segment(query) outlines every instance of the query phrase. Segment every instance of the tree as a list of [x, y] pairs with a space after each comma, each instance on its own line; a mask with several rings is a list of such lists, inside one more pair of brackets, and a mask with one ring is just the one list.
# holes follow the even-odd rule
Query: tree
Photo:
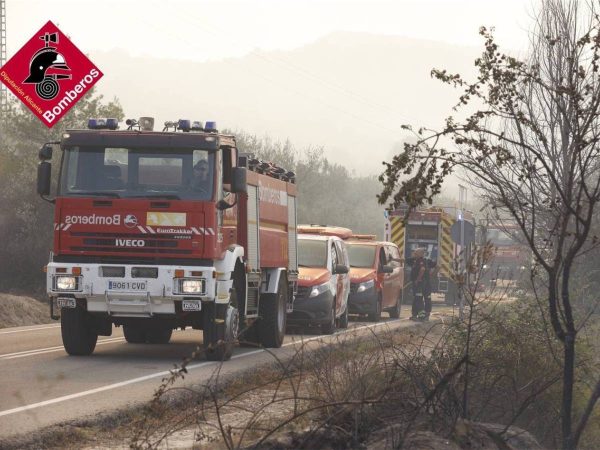
[[380, 202], [407, 203], [413, 207], [430, 201], [440, 191], [443, 180], [453, 172], [463, 173], [482, 194], [497, 217], [507, 216], [518, 225], [523, 238], [531, 250], [535, 264], [532, 274], [536, 295], [542, 298], [554, 336], [561, 342], [563, 370], [561, 416], [562, 444], [565, 449], [575, 449], [600, 394], [600, 378], [596, 382], [579, 417], [573, 413], [577, 337], [590, 315], [578, 316], [573, 307], [573, 275], [580, 257], [596, 248], [598, 237], [592, 231], [600, 195], [600, 26], [593, 3], [583, 6], [575, 0], [543, 0], [531, 36], [531, 55], [525, 62], [501, 52], [490, 30], [479, 30], [485, 41], [485, 50], [475, 62], [478, 73], [476, 80], [469, 82], [459, 75], [433, 69], [432, 76], [460, 90], [461, 94], [455, 110], [465, 118], [448, 117], [441, 131], [421, 129], [413, 131], [418, 140], [415, 144], [406, 143], [403, 151], [394, 157], [380, 177], [384, 187], [379, 197]]
[[298, 222], [335, 225], [347, 227], [358, 233], [380, 234], [383, 227], [383, 209], [374, 200], [379, 188], [376, 177], [355, 177], [343, 166], [330, 162], [324, 155], [323, 147], [309, 147], [298, 151], [289, 141], [281, 142], [274, 142], [267, 137], [262, 139], [243, 132], [235, 132], [238, 148], [243, 152], [253, 153], [258, 158], [276, 163], [282, 167], [295, 172], [298, 191]]
[[[53, 129], [49, 129], [17, 100], [12, 98], [8, 112], [0, 117], [0, 206], [0, 235], [4, 239], [0, 251], [0, 289], [22, 289], [30, 292], [43, 289], [44, 279], [41, 269], [47, 262], [52, 243], [53, 208], [38, 197], [36, 193], [36, 180], [39, 148], [46, 142], [59, 140], [65, 129], [85, 127], [89, 117], [110, 117], [123, 118], [123, 111], [117, 100], [106, 102], [91, 89], [63, 118]], [[60, 152], [54, 152], [53, 162], [54, 168], [58, 169], [60, 158]], [[55, 178], [58, 170], [54, 170]]]

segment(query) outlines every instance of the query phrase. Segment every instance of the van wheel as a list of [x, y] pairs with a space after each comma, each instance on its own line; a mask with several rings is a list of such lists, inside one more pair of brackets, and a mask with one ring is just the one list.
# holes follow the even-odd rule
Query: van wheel
[[389, 310], [389, 314], [390, 318], [396, 319], [400, 318], [401, 310], [401, 293], [400, 295], [397, 299], [395, 306], [391, 309]]
[[146, 334], [143, 328], [130, 325], [123, 325], [123, 331], [125, 339], [128, 343], [137, 344], [141, 344], [146, 342]]
[[172, 329], [164, 329], [158, 328], [160, 329], [154, 329], [146, 331], [146, 339], [148, 343], [153, 344], [168, 344], [172, 336]]
[[368, 316], [369, 321], [374, 322], [378, 322], [381, 320], [382, 304], [382, 299], [381, 295], [379, 295], [376, 302], [375, 307], [375, 311], [369, 313]]
[[346, 307], [346, 310], [338, 320], [338, 324], [339, 328], [343, 329], [347, 329], [348, 327], [349, 320], [348, 317], [348, 307]]
[[335, 298], [334, 296], [333, 302], [332, 315], [331, 320], [327, 323], [322, 325], [321, 328], [322, 334], [330, 335], [334, 333], [336, 328], [336, 312], [335, 308], [336, 304], [335, 302]]
[[288, 285], [286, 276], [283, 273], [279, 279], [278, 292], [274, 294], [265, 294], [261, 296], [259, 306], [259, 313], [260, 317], [259, 321], [256, 325], [258, 334], [259, 342], [262, 346], [269, 348], [278, 348], [282, 346], [284, 340], [287, 320]]
[[78, 307], [76, 308], [64, 308], [61, 312], [61, 332], [63, 344], [65, 349], [69, 355], [78, 356], [90, 355], [94, 351], [98, 338], [98, 334], [90, 324], [88, 312]]

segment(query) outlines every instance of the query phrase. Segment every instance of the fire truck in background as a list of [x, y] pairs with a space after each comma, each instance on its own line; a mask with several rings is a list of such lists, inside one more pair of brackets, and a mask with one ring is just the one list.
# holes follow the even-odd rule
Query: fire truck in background
[[[456, 285], [452, 280], [453, 267], [456, 258], [461, 252], [460, 246], [452, 239], [451, 229], [460, 213], [456, 207], [431, 206], [418, 209], [410, 212], [405, 226], [404, 220], [408, 208], [402, 208], [387, 212], [384, 229], [384, 240], [392, 242], [397, 245], [405, 260], [410, 261], [412, 253], [416, 248], [425, 248], [425, 257], [434, 262], [436, 267], [432, 282], [432, 292], [444, 294], [446, 303], [454, 304], [457, 294]], [[410, 279], [410, 264], [405, 264], [404, 289], [409, 288], [407, 284]], [[464, 210], [462, 216], [464, 220], [473, 223], [474, 221], [472, 213]], [[411, 296], [404, 296], [405, 300]]]
[[493, 255], [489, 262], [483, 266], [483, 276], [481, 282], [484, 287], [492, 289], [496, 288], [501, 289], [514, 289], [529, 265], [529, 257], [530, 253], [528, 247], [520, 243], [518, 239], [520, 231], [516, 224], [506, 223], [499, 224], [491, 221], [484, 220], [480, 222], [481, 242], [482, 246], [489, 242], [493, 247]]
[[[241, 331], [245, 340], [256, 342], [266, 347], [281, 347], [284, 338], [287, 313], [292, 311], [297, 282], [296, 187], [294, 173], [238, 153], [235, 137], [219, 133], [214, 122], [168, 121], [162, 132], [153, 131], [153, 118], [127, 121], [128, 129], [119, 131], [116, 119], [90, 119], [87, 130], [68, 130], [59, 142], [47, 143], [39, 152], [38, 191], [42, 198], [54, 203], [54, 246], [46, 272], [52, 317], [59, 310], [64, 347], [70, 355], [87, 355], [93, 352], [99, 335], [112, 335], [112, 325], [123, 326], [126, 340], [131, 343], [168, 343], [173, 329], [189, 327], [203, 330], [204, 346], [208, 360], [228, 359]], [[50, 200], [52, 145], [59, 145], [62, 151], [56, 197]]]

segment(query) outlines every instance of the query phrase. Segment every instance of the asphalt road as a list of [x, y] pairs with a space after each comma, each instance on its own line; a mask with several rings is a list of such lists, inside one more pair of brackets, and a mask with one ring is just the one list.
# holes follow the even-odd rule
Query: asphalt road
[[[149, 400], [162, 379], [174, 365], [178, 364], [202, 342], [202, 332], [194, 330], [176, 331], [169, 345], [127, 344], [122, 335], [122, 328], [114, 328], [112, 337], [100, 337], [94, 354], [87, 357], [70, 357], [63, 350], [59, 324], [36, 326], [0, 329], [0, 430], [0, 438], [34, 431], [44, 427], [66, 421], [93, 416]], [[263, 350], [252, 348], [236, 348], [232, 359], [224, 364], [219, 372], [226, 374], [246, 369], [251, 366], [273, 358]], [[404, 305], [401, 319], [393, 320], [385, 318], [379, 323], [362, 322], [351, 319], [349, 330], [339, 330], [336, 335], [350, 333], [410, 326], [412, 322], [406, 319], [409, 308]], [[186, 385], [200, 383], [213, 375], [219, 363], [198, 360], [187, 367], [190, 372], [185, 381]], [[303, 340], [332, 339], [328, 336], [291, 334], [286, 336], [284, 347], [275, 350], [275, 354], [280, 355], [294, 351], [294, 346]]]

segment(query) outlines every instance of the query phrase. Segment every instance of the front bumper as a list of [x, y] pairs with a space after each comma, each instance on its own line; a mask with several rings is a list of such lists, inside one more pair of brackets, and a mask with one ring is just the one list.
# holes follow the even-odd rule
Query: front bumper
[[378, 300], [378, 293], [374, 287], [372, 287], [362, 292], [355, 292], [350, 294], [348, 298], [348, 306], [350, 314], [365, 314], [372, 313], [376, 312], [376, 304]]
[[317, 296], [310, 298], [296, 298], [293, 307], [293, 312], [287, 315], [287, 322], [292, 325], [325, 324], [330, 323], [333, 310], [334, 295], [329, 290]]
[[[185, 299], [190, 299], [223, 303], [229, 303], [229, 292], [232, 282], [229, 274], [217, 274], [214, 267], [167, 266], [163, 265], [155, 266], [143, 265], [66, 263], [50, 262], [47, 267], [47, 293], [51, 298], [68, 297], [85, 300], [88, 312], [105, 313], [112, 316], [131, 317], [150, 317], [156, 314], [174, 315], [182, 309], [175, 304]], [[185, 278], [203, 280], [204, 289], [198, 293], [181, 293], [179, 279], [175, 278], [175, 270], [183, 270]], [[74, 267], [80, 268], [81, 272], [77, 277], [76, 289], [71, 290], [61, 290], [56, 287], [55, 277], [72, 274]], [[133, 268], [157, 268], [157, 278], [147, 278], [133, 277], [132, 272]], [[122, 276], [105, 276], [106, 268], [123, 268]], [[203, 273], [193, 277], [191, 271]], [[65, 273], [57, 273], [57, 268], [61, 268]]]

